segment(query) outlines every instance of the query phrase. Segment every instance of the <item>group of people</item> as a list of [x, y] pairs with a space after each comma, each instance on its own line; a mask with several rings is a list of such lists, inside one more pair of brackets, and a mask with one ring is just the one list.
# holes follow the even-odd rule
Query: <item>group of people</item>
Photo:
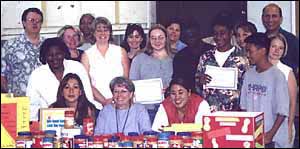
[[[172, 19], [166, 25], [156, 24], [151, 27], [147, 35], [139, 24], [128, 24], [126, 30], [124, 39], [120, 46], [113, 44], [112, 31], [112, 25], [106, 17], [95, 17], [90, 14], [82, 15], [79, 22], [79, 29], [70, 25], [63, 26], [58, 32], [57, 37], [46, 39], [39, 35], [43, 19], [43, 14], [38, 8], [30, 8], [25, 10], [22, 15], [22, 22], [25, 32], [19, 36], [6, 42], [2, 47], [1, 64], [1, 92], [12, 92], [17, 96], [30, 96], [30, 121], [39, 121], [39, 108], [71, 107], [75, 109], [75, 122], [81, 126], [85, 117], [92, 117], [96, 123], [94, 134], [124, 133], [133, 132], [142, 133], [149, 130], [161, 131], [166, 126], [176, 123], [202, 123], [202, 115], [217, 111], [246, 111], [265, 112], [265, 142], [267, 146], [275, 142], [275, 147], [292, 147], [295, 134], [294, 121], [297, 93], [297, 82], [294, 74], [299, 72], [299, 40], [293, 35], [280, 27], [282, 20], [282, 12], [279, 6], [273, 3], [265, 6], [262, 12], [262, 21], [266, 29], [266, 33], [258, 33], [254, 24], [246, 21], [234, 25], [231, 15], [224, 13], [220, 13], [213, 19], [212, 26], [214, 45], [208, 44], [201, 40], [199, 26], [202, 26], [189, 21], [185, 26], [177, 19]], [[161, 77], [163, 84], [163, 92], [165, 99], [159, 104], [152, 104], [144, 105], [133, 102], [135, 87], [131, 80], [142, 80]], [[237, 89], [218, 89], [205, 87], [213, 78], [205, 73], [208, 66], [235, 68], [237, 72]], [[237, 45], [231, 42], [236, 37]]]

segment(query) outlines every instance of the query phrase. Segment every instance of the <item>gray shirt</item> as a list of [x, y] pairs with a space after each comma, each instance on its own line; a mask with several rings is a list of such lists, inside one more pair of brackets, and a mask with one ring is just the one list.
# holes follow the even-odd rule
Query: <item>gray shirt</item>
[[[247, 71], [244, 78], [243, 83], [241, 94], [240, 104], [242, 109], [246, 109], [247, 111], [256, 112], [264, 112], [264, 124], [265, 132], [268, 132], [272, 127], [275, 121], [278, 114], [285, 116], [289, 116], [289, 102], [288, 87], [283, 73], [275, 66], [273, 66], [267, 70], [263, 72], [259, 73], [255, 70], [257, 68], [254, 66]], [[287, 133], [279, 133], [278, 130], [273, 139], [275, 142], [283, 140], [287, 137]], [[282, 124], [281, 126], [287, 126]], [[285, 130], [288, 131], [287, 127]], [[280, 138], [282, 139], [275, 139]]]
[[172, 63], [173, 63], [173, 59], [172, 56], [162, 60], [158, 59], [157, 59], [144, 53], [141, 53], [135, 57], [132, 62], [131, 65], [129, 76], [130, 79], [135, 80], [150, 79], [157, 78], [161, 78], [163, 83], [164, 88], [165, 87], [168, 87], [169, 83], [170, 83], [173, 72], [173, 68]]
[[[137, 132], [141, 134], [145, 131], [150, 131], [151, 129], [151, 125], [150, 121], [149, 116], [144, 106], [140, 104], [132, 104], [129, 110], [127, 109], [115, 109], [115, 107], [111, 104], [104, 106], [104, 108], [100, 112], [97, 119], [94, 135], [101, 134], [110, 134], [117, 133], [117, 131], [122, 132], [127, 135], [129, 131], [130, 132]], [[127, 121], [126, 120], [126, 116], [127, 118], [128, 116]], [[117, 126], [118, 124], [118, 128], [117, 130]], [[124, 132], [123, 130], [124, 127]]]

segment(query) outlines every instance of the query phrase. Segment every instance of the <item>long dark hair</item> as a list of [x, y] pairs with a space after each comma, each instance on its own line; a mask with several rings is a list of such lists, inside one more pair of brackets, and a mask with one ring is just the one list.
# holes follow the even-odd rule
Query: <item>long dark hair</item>
[[78, 75], [73, 73], [68, 73], [62, 80], [60, 83], [57, 94], [57, 100], [51, 106], [51, 107], [56, 108], [62, 108], [67, 107], [66, 100], [63, 95], [63, 90], [67, 83], [70, 79], [74, 79], [77, 80], [81, 91], [81, 95], [78, 98], [77, 107], [75, 113], [75, 122], [80, 125], [84, 124], [83, 123], [83, 118], [85, 118], [88, 114], [88, 108], [90, 108], [94, 118], [95, 116], [95, 112], [96, 108], [95, 107], [92, 103], [88, 101], [86, 96], [82, 82]]

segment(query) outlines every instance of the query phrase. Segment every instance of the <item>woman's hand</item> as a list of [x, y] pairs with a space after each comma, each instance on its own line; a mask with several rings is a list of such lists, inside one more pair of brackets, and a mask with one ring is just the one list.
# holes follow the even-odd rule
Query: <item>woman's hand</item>
[[289, 143], [292, 143], [293, 133], [293, 126], [292, 128], [289, 124], [288, 131], [288, 139]]
[[206, 85], [207, 84], [211, 81], [212, 77], [206, 74], [203, 74], [199, 76], [199, 81], [202, 85]]

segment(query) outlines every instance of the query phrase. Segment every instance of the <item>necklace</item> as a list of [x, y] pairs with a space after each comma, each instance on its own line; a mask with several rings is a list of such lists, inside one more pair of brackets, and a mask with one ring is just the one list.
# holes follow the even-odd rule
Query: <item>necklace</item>
[[[126, 114], [126, 116], [124, 124], [122, 128], [122, 132], [124, 132], [124, 131], [128, 118], [131, 106], [131, 104], [130, 104]], [[115, 109], [116, 120], [117, 132], [118, 134], [119, 131], [118, 121], [118, 117], [117, 106]]]

